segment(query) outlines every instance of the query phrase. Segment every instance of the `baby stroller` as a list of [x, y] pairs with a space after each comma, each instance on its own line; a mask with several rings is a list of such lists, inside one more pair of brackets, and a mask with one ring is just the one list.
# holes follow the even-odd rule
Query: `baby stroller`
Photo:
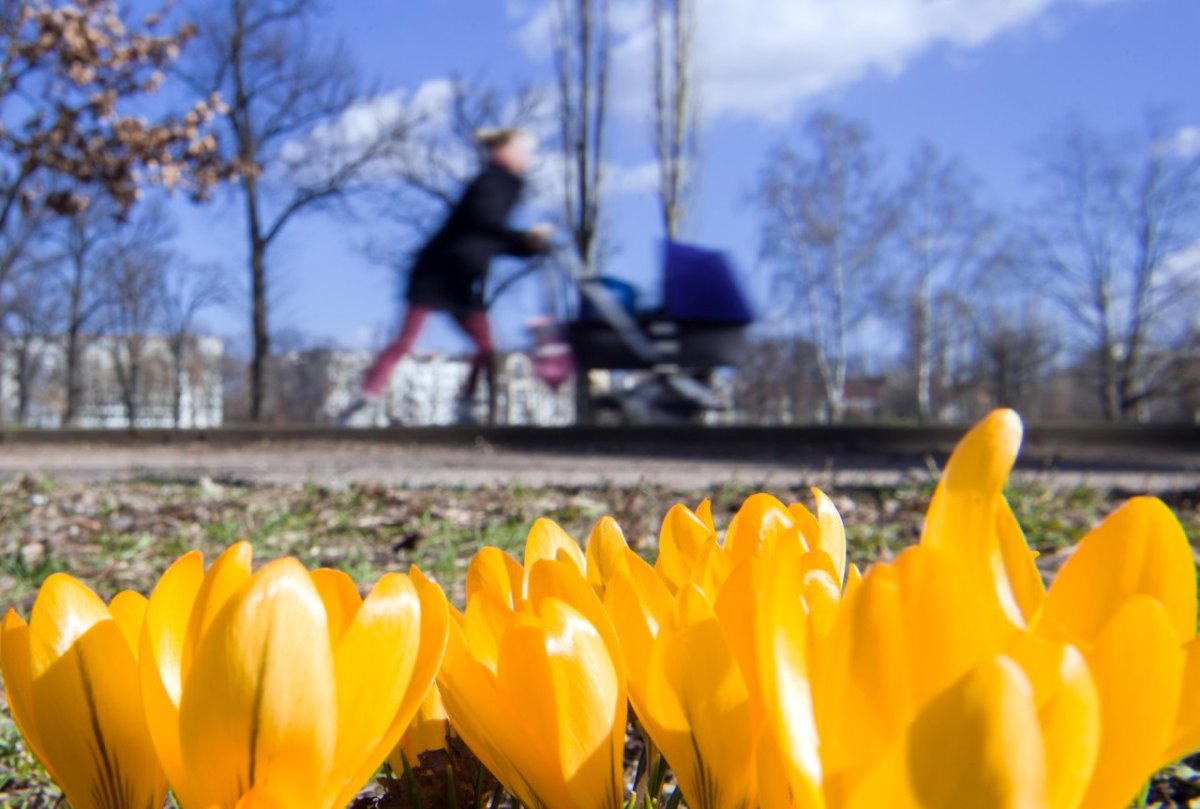
[[638, 311], [634, 288], [619, 279], [587, 276], [571, 251], [556, 249], [545, 266], [547, 282], [561, 319], [554, 327], [542, 324], [540, 333], [535, 332], [534, 366], [539, 376], [550, 385], [563, 382], [566, 356], [584, 380], [592, 369], [632, 372], [622, 375], [623, 384], [600, 396], [591, 396], [589, 409], [596, 420], [638, 424], [686, 423], [725, 406], [710, 383], [715, 369], [738, 364], [745, 347], [745, 333], [754, 318], [724, 254], [676, 242], [665, 243], [661, 303], [656, 310]]

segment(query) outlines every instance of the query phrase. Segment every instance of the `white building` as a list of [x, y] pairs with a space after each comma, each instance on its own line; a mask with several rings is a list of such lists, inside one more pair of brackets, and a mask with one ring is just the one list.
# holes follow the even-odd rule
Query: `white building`
[[[186, 345], [178, 380], [169, 340], [161, 336], [140, 337], [140, 359], [135, 384], [129, 372], [129, 341], [116, 336], [85, 337], [80, 350], [80, 374], [81, 396], [74, 426], [86, 428], [209, 428], [223, 424], [223, 385], [221, 366], [225, 346], [220, 339], [209, 337], [191, 338]], [[0, 342], [0, 420], [6, 423], [20, 422], [38, 428], [62, 427], [66, 401], [66, 354], [65, 337], [34, 338], [26, 346], [11, 340]], [[132, 393], [136, 424], [130, 424], [128, 394]], [[178, 397], [178, 425], [175, 418]]]
[[[470, 358], [429, 355], [407, 355], [396, 366], [375, 417], [377, 425], [431, 426], [454, 424], [455, 405], [470, 368]], [[535, 377], [532, 360], [524, 352], [500, 355], [497, 375], [496, 424], [551, 426], [570, 424], [574, 419], [574, 393], [569, 384], [553, 390]], [[350, 403], [366, 370], [373, 358], [369, 353], [322, 350], [300, 353], [288, 358], [297, 376], [322, 377], [319, 395], [320, 403], [312, 418], [329, 423]], [[481, 422], [487, 414], [487, 386], [481, 379], [476, 400], [476, 413]], [[308, 372], [302, 372], [300, 366], [307, 366]]]

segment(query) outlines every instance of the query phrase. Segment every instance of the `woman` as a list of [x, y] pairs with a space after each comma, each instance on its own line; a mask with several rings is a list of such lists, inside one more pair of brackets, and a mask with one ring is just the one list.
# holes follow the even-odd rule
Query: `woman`
[[546, 249], [552, 231], [549, 225], [538, 225], [526, 231], [510, 228], [506, 222], [517, 202], [534, 157], [535, 143], [532, 137], [519, 129], [481, 131], [475, 139], [487, 157], [484, 167], [464, 191], [438, 232], [420, 249], [410, 275], [407, 293], [408, 308], [398, 335], [377, 357], [365, 375], [359, 395], [342, 413], [338, 421], [348, 423], [354, 415], [379, 399], [397, 362], [411, 350], [429, 314], [438, 311], [448, 312], [472, 341], [476, 351], [456, 411], [460, 421], [469, 421], [472, 403], [481, 371], [488, 372], [489, 386], [493, 383], [492, 360], [494, 349], [483, 296], [490, 261], [499, 254], [526, 258]]

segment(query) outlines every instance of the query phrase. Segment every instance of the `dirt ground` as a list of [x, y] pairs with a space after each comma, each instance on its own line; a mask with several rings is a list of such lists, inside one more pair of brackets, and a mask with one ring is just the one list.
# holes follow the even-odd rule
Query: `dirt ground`
[[[93, 445], [49, 446], [0, 446], [0, 480], [27, 475], [74, 483], [141, 479], [194, 480], [202, 479], [269, 484], [307, 483], [332, 486], [366, 483], [413, 488], [484, 488], [504, 486], [588, 488], [600, 485], [624, 487], [650, 484], [672, 488], [710, 490], [724, 486], [775, 489], [851, 486], [890, 486], [936, 479], [937, 468], [931, 459], [812, 454], [787, 460], [675, 458], [517, 451], [493, 447], [481, 438], [472, 447], [441, 447], [339, 442], [264, 442], [238, 447], [222, 447], [209, 444], [129, 447]], [[1136, 470], [1056, 468], [1020, 471], [1016, 477], [1060, 488], [1091, 487], [1150, 493], [1200, 488], [1200, 472], [1150, 465]]]

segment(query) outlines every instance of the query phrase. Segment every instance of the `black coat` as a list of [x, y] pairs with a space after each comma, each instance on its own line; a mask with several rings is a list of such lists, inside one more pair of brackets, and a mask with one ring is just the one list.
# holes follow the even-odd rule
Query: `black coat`
[[419, 252], [410, 275], [407, 297], [410, 304], [460, 314], [484, 309], [483, 292], [490, 261], [498, 255], [529, 257], [538, 251], [526, 232], [508, 227], [507, 220], [519, 197], [523, 184], [522, 179], [498, 164], [489, 164], [469, 184], [439, 230]]

